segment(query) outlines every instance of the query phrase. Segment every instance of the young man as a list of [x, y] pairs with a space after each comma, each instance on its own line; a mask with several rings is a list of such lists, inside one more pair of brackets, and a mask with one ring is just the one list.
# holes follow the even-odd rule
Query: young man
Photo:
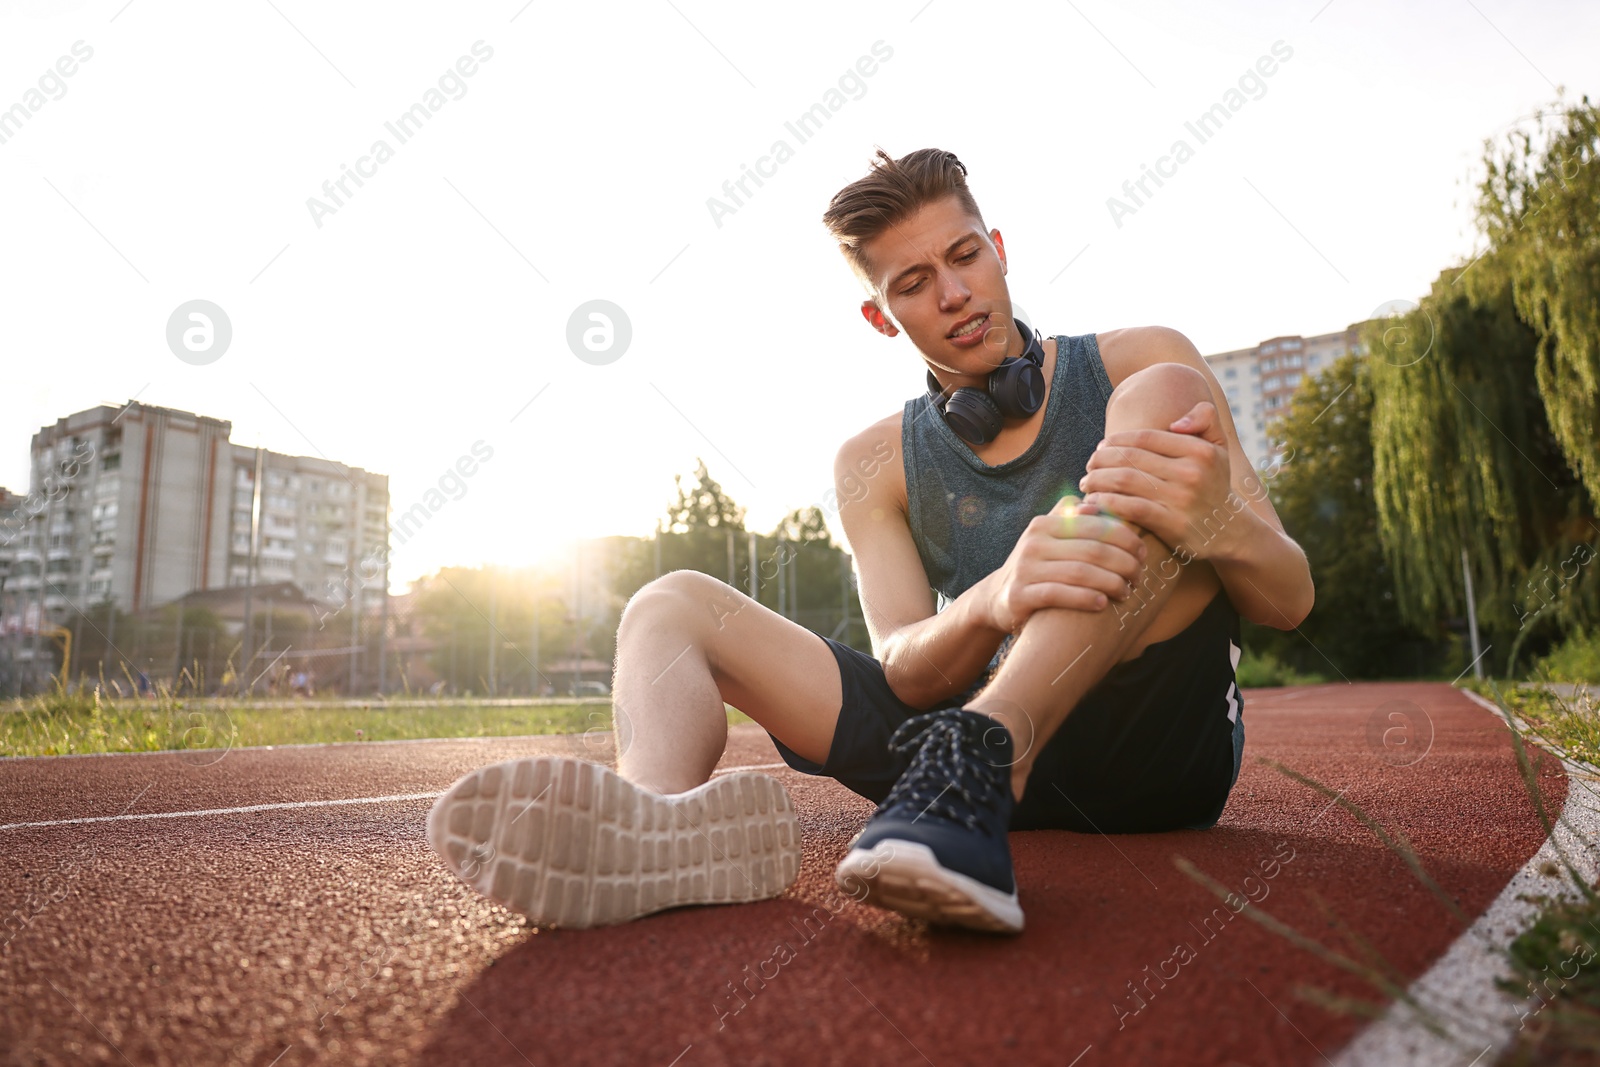
[[763, 725], [790, 767], [832, 777], [879, 805], [837, 868], [836, 881], [864, 901], [943, 923], [1014, 933], [1023, 927], [1007, 840], [1008, 830], [1052, 828], [1108, 833], [1214, 826], [1239, 772], [1244, 727], [1234, 672], [1239, 657], [1238, 618], [1291, 629], [1309, 613], [1314, 592], [1304, 554], [1285, 534], [1239, 442], [1218, 384], [1192, 344], [1180, 333], [1157, 326], [1042, 339], [1012, 316], [1003, 236], [985, 225], [954, 154], [929, 148], [893, 160], [880, 150], [871, 172], [836, 194], [823, 220], [870, 294], [860, 307], [871, 328], [891, 338], [906, 333], [927, 368], [928, 392], [844, 443], [834, 463], [841, 521], [854, 557], [874, 657], [799, 627], [717, 579], [692, 571], [671, 572], [632, 597], [619, 625], [614, 695], [618, 771], [558, 756], [513, 761], [470, 774], [439, 799], [428, 821], [428, 838], [461, 877], [534, 921], [580, 926], [618, 922], [675, 905], [761, 899], [783, 892], [799, 872], [798, 825], [781, 784], [753, 771], [710, 777], [727, 741], [724, 701]]

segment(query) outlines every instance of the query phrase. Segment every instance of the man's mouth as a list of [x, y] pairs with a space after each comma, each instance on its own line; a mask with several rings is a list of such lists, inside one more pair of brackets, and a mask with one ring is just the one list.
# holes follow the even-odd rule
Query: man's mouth
[[990, 316], [986, 313], [967, 323], [947, 336], [954, 338], [960, 338], [968, 336], [985, 326]]

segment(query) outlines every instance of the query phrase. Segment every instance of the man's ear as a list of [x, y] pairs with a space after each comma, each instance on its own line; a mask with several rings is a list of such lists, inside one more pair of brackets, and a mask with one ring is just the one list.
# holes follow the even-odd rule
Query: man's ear
[[897, 336], [900, 331], [887, 317], [872, 299], [863, 300], [861, 307], [862, 314], [873, 328], [891, 338]]
[[1007, 272], [1007, 265], [1003, 242], [1003, 238], [998, 228], [990, 231], [991, 240], [995, 246], [998, 257], [1002, 265], [1002, 275], [1005, 276]]

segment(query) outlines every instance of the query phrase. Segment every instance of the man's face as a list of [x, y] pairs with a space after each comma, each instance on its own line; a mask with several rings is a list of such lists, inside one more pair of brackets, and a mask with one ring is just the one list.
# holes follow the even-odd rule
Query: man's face
[[[907, 219], [892, 226], [863, 245], [877, 299], [863, 301], [862, 314], [874, 328], [892, 337], [904, 330], [929, 365], [945, 372], [946, 384], [982, 385], [982, 379], [1008, 356], [1020, 354], [1025, 344], [1012, 323], [1003, 240], [998, 229], [986, 233], [953, 195], [928, 203]], [[979, 321], [977, 329], [964, 339], [953, 334]]]

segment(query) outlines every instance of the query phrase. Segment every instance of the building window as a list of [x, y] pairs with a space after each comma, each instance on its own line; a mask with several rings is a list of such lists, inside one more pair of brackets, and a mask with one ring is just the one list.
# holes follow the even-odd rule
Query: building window
[[1263, 389], [1269, 391], [1278, 389], [1281, 385], [1281, 379], [1275, 375], [1265, 379], [1263, 382]]
[[1289, 355], [1285, 359], [1285, 365], [1288, 367], [1300, 367], [1302, 364], [1302, 356], [1297, 353]]
[[1287, 375], [1285, 379], [1286, 384], [1291, 387], [1296, 386], [1300, 383], [1302, 376], [1300, 373], [1296, 372]]
[[1235, 379], [1237, 376], [1237, 368], [1229, 366], [1225, 370], [1224, 378], [1231, 379]]

